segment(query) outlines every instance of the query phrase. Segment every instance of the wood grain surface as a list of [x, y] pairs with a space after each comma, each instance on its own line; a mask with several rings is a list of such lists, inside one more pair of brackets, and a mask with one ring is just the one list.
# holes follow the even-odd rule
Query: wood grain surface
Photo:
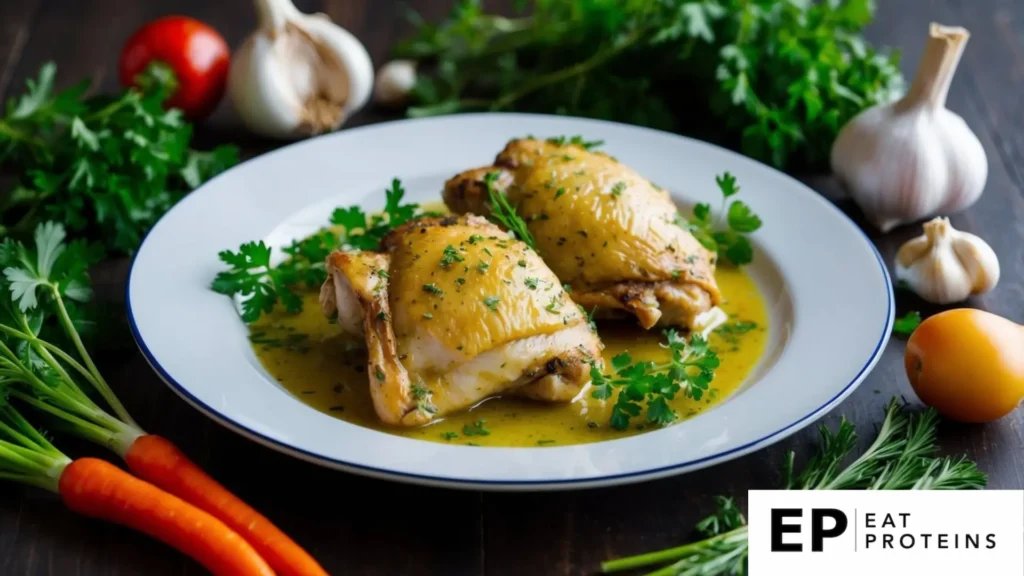
[[[211, 473], [305, 545], [332, 574], [438, 574], [451, 575], [592, 574], [601, 560], [679, 544], [690, 538], [693, 524], [712, 509], [712, 495], [729, 494], [744, 502], [747, 489], [774, 487], [783, 452], [796, 449], [799, 459], [815, 446], [816, 432], [811, 427], [774, 446], [719, 466], [680, 477], [626, 487], [536, 494], [501, 494], [419, 488], [330, 471], [275, 453], [222, 428], [187, 405], [162, 384], [133, 346], [121, 311], [114, 316], [123, 328], [113, 336], [101, 367], [126, 406], [149, 431], [171, 437]], [[972, 209], [952, 217], [954, 227], [984, 236], [1000, 256], [1004, 272], [997, 290], [968, 304], [1024, 323], [1024, 3], [1019, 0], [878, 0], [880, 13], [868, 33], [870, 40], [902, 49], [904, 72], [910, 77], [923, 47], [929, 21], [966, 26], [972, 34], [947, 102], [978, 134], [990, 160], [987, 191]], [[122, 43], [137, 26], [158, 16], [179, 12], [204, 20], [220, 30], [235, 47], [255, 24], [249, 0], [4, 0], [0, 2], [0, 95], [11, 96], [45, 61], [55, 60], [61, 87], [90, 75], [97, 90], [117, 90], [116, 61]], [[69, 514], [55, 496], [5, 483], [0, 491], [0, 575], [178, 575], [203, 573], [199, 566], [170, 549], [135, 532]], [[990, 476], [990, 488], [1024, 488], [1023, 412], [986, 426], [942, 425], [940, 436], [943, 452], [967, 454]], [[386, 0], [297, 1], [303, 11], [323, 11], [363, 39], [378, 65], [387, 59], [388, 46], [411, 29], [402, 19], [399, 3]], [[903, 342], [894, 339], [866, 383], [822, 421], [833, 426], [842, 415], [856, 423], [863, 436], [871, 436], [889, 397], [909, 393], [902, 367]], [[246, 135], [225, 103], [198, 133], [200, 143], [239, 142], [246, 156], [260, 154], [275, 145]], [[115, 260], [95, 272], [99, 296], [118, 312], [127, 262]], [[861, 223], [859, 215], [826, 175], [799, 175]], [[870, 234], [889, 263], [899, 245], [917, 231], [910, 226], [886, 235]], [[441, 0], [410, 0], [428, 20], [444, 14], [452, 2]], [[899, 294], [898, 310], [936, 311], [906, 294]], [[96, 449], [61, 439], [61, 446], [74, 455], [94, 454]], [[389, 117], [366, 111], [353, 124], [371, 123]], [[838, 355], [842, 348], [842, 326], [832, 332]], [[510, 2], [484, 2], [490, 9]]]

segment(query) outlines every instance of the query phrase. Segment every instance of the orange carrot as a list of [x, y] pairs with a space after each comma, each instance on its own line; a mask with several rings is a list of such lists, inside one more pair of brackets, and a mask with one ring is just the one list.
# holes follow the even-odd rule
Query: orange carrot
[[267, 563], [241, 536], [215, 517], [148, 483], [132, 476], [108, 462], [93, 458], [82, 458], [69, 463], [60, 475], [58, 487], [64, 502], [72, 510], [81, 514], [121, 524], [145, 533], [166, 543], [194, 559], [217, 576], [273, 576], [274, 572]]
[[139, 437], [131, 444], [124, 457], [130, 470], [139, 477], [175, 495], [218, 518], [246, 539], [277, 573], [283, 576], [324, 576], [328, 574], [313, 557], [266, 518], [218, 483], [184, 455], [173, 443], [159, 436], [149, 434]]

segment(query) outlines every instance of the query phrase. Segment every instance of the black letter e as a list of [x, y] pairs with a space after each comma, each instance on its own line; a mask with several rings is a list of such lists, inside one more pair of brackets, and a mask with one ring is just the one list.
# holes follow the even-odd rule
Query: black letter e
[[772, 521], [771, 532], [771, 552], [802, 552], [802, 544], [798, 543], [784, 543], [782, 540], [784, 533], [800, 533], [802, 528], [798, 525], [786, 524], [782, 523], [784, 518], [798, 518], [802, 517], [802, 509], [772, 509], [771, 514]]

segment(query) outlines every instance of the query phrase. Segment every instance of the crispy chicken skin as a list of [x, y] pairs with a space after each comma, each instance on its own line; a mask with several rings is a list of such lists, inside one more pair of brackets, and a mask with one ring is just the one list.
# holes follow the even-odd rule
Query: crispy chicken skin
[[601, 344], [585, 316], [563, 290], [557, 278], [533, 250], [482, 218], [474, 216], [414, 220], [395, 229], [381, 242], [381, 252], [333, 252], [327, 259], [328, 279], [321, 288], [320, 301], [325, 316], [336, 317], [342, 330], [367, 342], [369, 383], [376, 412], [384, 423], [412, 427], [473, 405], [491, 395], [514, 394], [548, 402], [570, 402], [589, 382], [590, 361], [600, 361]]
[[562, 282], [572, 285], [571, 298], [588, 310], [597, 307], [597, 317], [635, 316], [643, 327], [666, 326], [697, 327], [704, 314], [720, 303], [721, 296], [714, 277], [714, 256], [687, 231], [675, 223], [678, 212], [668, 193], [611, 157], [574, 144], [560, 145], [545, 140], [521, 139], [510, 141], [491, 166], [472, 169], [447, 180], [443, 196], [448, 207], [456, 213], [489, 214], [491, 209], [484, 177], [491, 172], [499, 173], [493, 187], [504, 192], [527, 224], [542, 257]]

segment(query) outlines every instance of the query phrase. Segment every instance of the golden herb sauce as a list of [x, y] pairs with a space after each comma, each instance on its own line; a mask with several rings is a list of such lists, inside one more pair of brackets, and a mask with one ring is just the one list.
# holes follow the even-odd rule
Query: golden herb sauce
[[[613, 399], [602, 401], [588, 395], [573, 404], [555, 405], [502, 397], [487, 399], [469, 410], [448, 416], [420, 428], [399, 428], [382, 425], [373, 408], [366, 373], [366, 351], [340, 337], [338, 328], [322, 315], [315, 293], [306, 294], [303, 312], [297, 315], [277, 312], [250, 326], [254, 349], [263, 366], [280, 384], [309, 406], [348, 422], [392, 434], [432, 441], [487, 446], [539, 446], [576, 444], [615, 439], [655, 429], [636, 417], [630, 430], [619, 431], [608, 426]], [[753, 281], [740, 270], [723, 266], [715, 273], [725, 301], [721, 306], [730, 316], [729, 322], [710, 336], [710, 344], [722, 361], [711, 384], [711, 393], [698, 401], [679, 395], [670, 403], [682, 420], [695, 415], [728, 397], [737, 389], [756, 364], [765, 349], [767, 334], [767, 311]], [[626, 351], [636, 360], [649, 360], [661, 363], [669, 360], [669, 353], [658, 344], [664, 342], [661, 330], [645, 331], [630, 323], [605, 322], [598, 325], [599, 334], [605, 345], [604, 360]], [[482, 428], [487, 434], [473, 433]]]

